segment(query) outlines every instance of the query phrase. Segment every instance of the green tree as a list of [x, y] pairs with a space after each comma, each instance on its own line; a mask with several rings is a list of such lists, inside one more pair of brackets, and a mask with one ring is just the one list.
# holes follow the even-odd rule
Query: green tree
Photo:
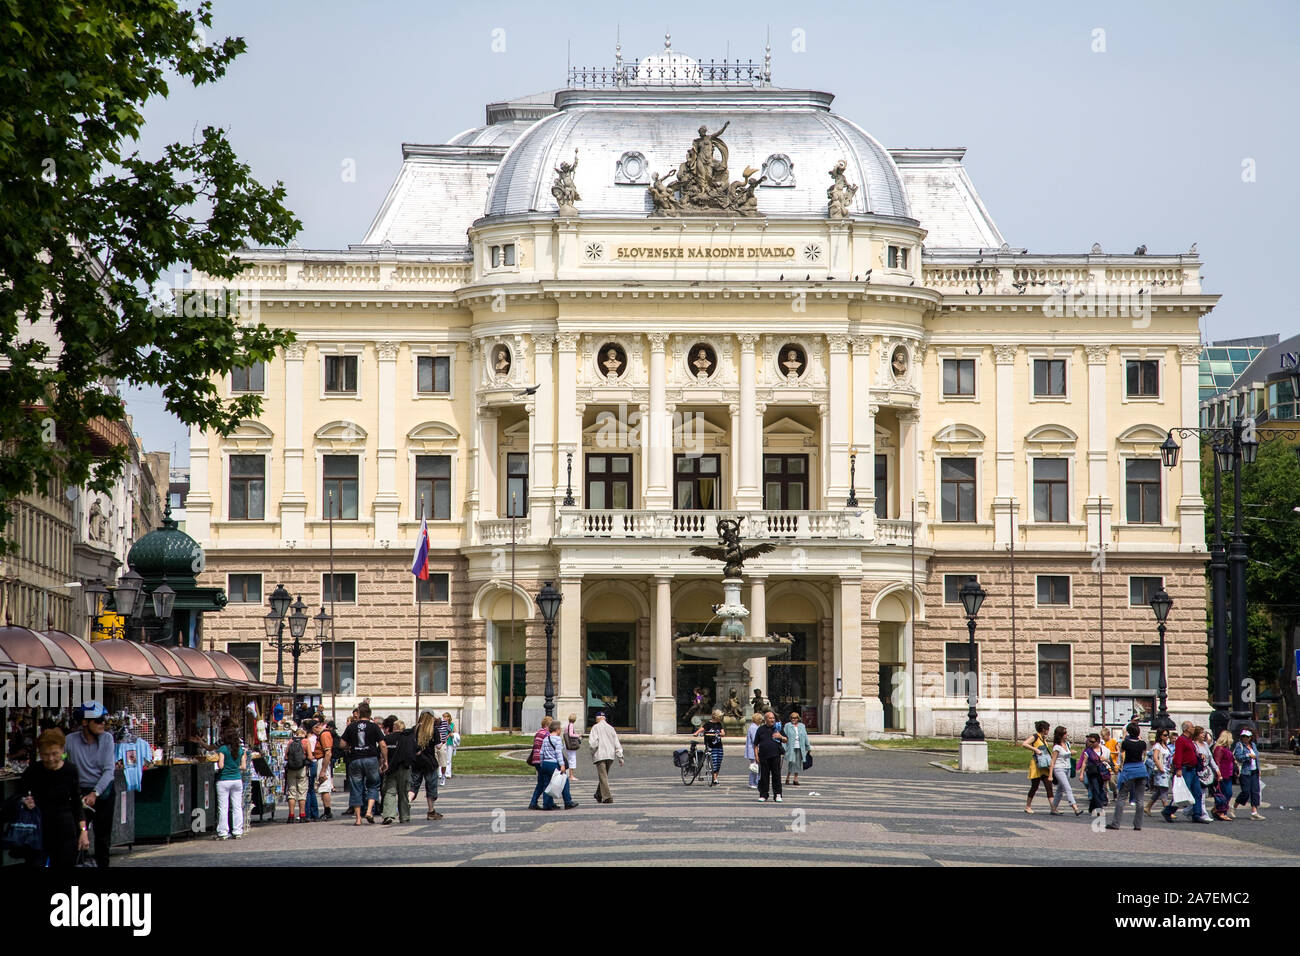
[[[220, 400], [212, 377], [253, 361], [268, 360], [293, 337], [233, 312], [232, 299], [173, 300], [156, 292], [168, 271], [186, 265], [228, 281], [242, 270], [234, 252], [248, 245], [286, 245], [301, 225], [283, 205], [284, 186], [263, 187], [237, 158], [221, 129], [207, 126], [190, 144], [169, 144], [153, 159], [129, 150], [141, 131], [145, 101], [167, 96], [169, 77], [200, 85], [218, 80], [246, 45], [241, 37], [207, 41], [212, 15], [207, 1], [187, 11], [171, 0], [0, 0], [0, 395], [0, 533], [8, 528], [13, 497], [45, 487], [51, 477], [104, 490], [123, 469], [128, 448], [94, 449], [86, 423], [123, 418], [125, 404], [105, 382], [161, 387], [167, 409], [185, 422], [226, 434], [261, 408], [257, 395]], [[32, 322], [51, 322], [60, 345], [56, 355], [35, 338]], [[13, 547], [13, 540], [0, 540], [0, 554]]]

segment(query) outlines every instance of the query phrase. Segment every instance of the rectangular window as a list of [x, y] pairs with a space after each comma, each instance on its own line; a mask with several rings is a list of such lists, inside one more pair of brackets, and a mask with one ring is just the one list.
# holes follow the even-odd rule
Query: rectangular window
[[888, 268], [893, 269], [901, 269], [906, 270], [908, 267], [908, 249], [905, 247], [890, 245], [887, 248], [887, 254]]
[[1159, 525], [1161, 518], [1160, 496], [1161, 492], [1160, 460], [1155, 459], [1134, 459], [1126, 462], [1126, 488], [1127, 522], [1133, 524], [1147, 523]]
[[230, 466], [229, 489], [229, 520], [262, 520], [264, 516], [265, 478], [265, 455], [231, 455], [229, 459]]
[[422, 641], [418, 642], [419, 654], [417, 663], [418, 689], [420, 693], [445, 694], [449, 692], [449, 641]]
[[1033, 462], [1034, 468], [1033, 489], [1034, 511], [1034, 520], [1040, 522], [1064, 522], [1068, 520], [1068, 463], [1066, 459], [1050, 458], [1036, 458]]
[[506, 517], [525, 517], [528, 512], [528, 453], [507, 453]]
[[346, 696], [354, 695], [356, 691], [355, 668], [355, 643], [348, 641], [325, 642], [322, 647], [321, 687], [326, 694], [332, 692]]
[[1070, 602], [1070, 577], [1066, 575], [1037, 575], [1037, 604], [1042, 605], [1063, 605], [1068, 606]]
[[1066, 364], [1065, 360], [1049, 359], [1034, 359], [1034, 396], [1039, 397], [1061, 397], [1066, 395]]
[[427, 580], [415, 579], [415, 600], [420, 603], [449, 603], [449, 573], [430, 572]]
[[1131, 673], [1130, 690], [1158, 690], [1161, 667], [1160, 645], [1132, 645], [1131, 650]]
[[806, 510], [809, 506], [808, 455], [764, 455], [763, 460], [764, 504], [765, 510]]
[[500, 267], [501, 261], [501, 249], [500, 245], [492, 245], [490, 251], [490, 258], [491, 268], [496, 268]]
[[451, 516], [451, 457], [447, 455], [418, 455], [416, 459], [416, 517], [431, 517], [436, 520], [449, 520]]
[[356, 573], [341, 573], [337, 572], [332, 575], [333, 585], [331, 589], [331, 575], [327, 572], [322, 575], [322, 605], [328, 605], [334, 603], [356, 603]]
[[262, 645], [258, 642], [233, 642], [226, 645], [226, 652], [244, 664], [252, 674], [255, 680], [261, 680], [261, 655]]
[[971, 661], [969, 642], [950, 642], [945, 644], [945, 684], [947, 697], [968, 697], [977, 686], [978, 654], [978, 645], [975, 651], [975, 662]]
[[325, 389], [326, 393], [345, 394], [355, 394], [357, 390], [357, 366], [358, 360], [356, 356], [325, 356]]
[[433, 394], [450, 392], [450, 356], [419, 356], [417, 360], [417, 388], [419, 393]]
[[874, 480], [875, 512], [876, 517], [888, 519], [889, 515], [888, 492], [888, 455], [876, 454], [874, 462]]
[[943, 458], [941, 462], [941, 520], [945, 522], [975, 522], [976, 482], [976, 460], [972, 458]]
[[944, 396], [975, 396], [975, 359], [944, 359], [942, 368], [943, 392]]
[[631, 455], [588, 454], [586, 458], [587, 508], [602, 510], [619, 510], [631, 507]]
[[265, 390], [265, 363], [259, 362], [247, 367], [239, 367], [232, 369], [232, 392], [261, 392]]
[[322, 459], [323, 478], [322, 483], [322, 518], [327, 519], [332, 507], [334, 519], [356, 520], [358, 516], [359, 483], [358, 474], [358, 455], [324, 455]]
[[258, 573], [230, 573], [227, 580], [227, 593], [229, 603], [245, 603], [260, 604], [262, 600], [262, 575]]
[[516, 265], [515, 245], [513, 242], [502, 246], [502, 262], [505, 267], [512, 267]]
[[978, 585], [978, 576], [974, 574], [944, 574], [944, 603], [948, 605], [957, 605], [961, 603], [959, 593], [962, 588], [968, 581]]
[[679, 510], [715, 510], [720, 507], [718, 494], [719, 490], [720, 460], [719, 455], [676, 455], [675, 460], [675, 508]]
[[1158, 576], [1130, 576], [1130, 606], [1149, 606], [1152, 599], [1163, 586], [1163, 578]]
[[1127, 360], [1126, 365], [1126, 377], [1127, 397], [1159, 397], [1159, 362], [1155, 360]]
[[1071, 649], [1069, 645], [1038, 644], [1038, 683], [1040, 696], [1068, 697], [1072, 695], [1070, 677], [1070, 667]]

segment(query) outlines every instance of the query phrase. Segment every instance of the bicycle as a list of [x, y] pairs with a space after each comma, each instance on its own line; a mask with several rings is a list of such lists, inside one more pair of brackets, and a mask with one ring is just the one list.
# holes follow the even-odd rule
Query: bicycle
[[699, 741], [692, 741], [689, 752], [683, 749], [674, 752], [674, 763], [680, 770], [683, 784], [689, 786], [704, 772], [708, 761], [708, 749], [699, 747]]

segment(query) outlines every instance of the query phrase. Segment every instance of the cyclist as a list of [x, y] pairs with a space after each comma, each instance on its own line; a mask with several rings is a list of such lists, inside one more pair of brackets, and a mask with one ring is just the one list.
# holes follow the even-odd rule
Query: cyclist
[[725, 732], [722, 722], [722, 710], [714, 709], [709, 720], [700, 725], [692, 736], [698, 736], [702, 734], [705, 744], [709, 749], [711, 772], [711, 779], [710, 786], [716, 786], [723, 757], [723, 739]]

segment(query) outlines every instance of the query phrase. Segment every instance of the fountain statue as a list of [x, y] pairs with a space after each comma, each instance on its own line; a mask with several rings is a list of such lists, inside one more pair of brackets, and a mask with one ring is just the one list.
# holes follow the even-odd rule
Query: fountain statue
[[750, 659], [780, 656], [791, 647], [794, 639], [788, 636], [747, 634], [746, 621], [750, 612], [740, 601], [744, 560], [774, 551], [774, 545], [766, 543], [746, 547], [741, 544], [739, 519], [719, 518], [716, 526], [721, 547], [697, 546], [690, 551], [692, 555], [723, 562], [723, 602], [713, 607], [715, 617], [722, 617], [718, 635], [694, 634], [677, 638], [675, 643], [685, 655], [718, 661], [712, 700], [729, 703], [735, 698], [737, 706], [730, 708], [726, 720], [729, 730], [739, 730], [743, 717], [737, 696], [747, 694], [752, 684], [745, 665]]

